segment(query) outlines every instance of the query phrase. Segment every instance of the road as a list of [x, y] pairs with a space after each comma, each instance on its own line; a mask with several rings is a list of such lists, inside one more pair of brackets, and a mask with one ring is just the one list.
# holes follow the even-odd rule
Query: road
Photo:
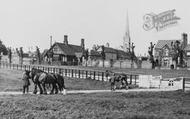
[[[84, 94], [93, 93], [98, 93], [113, 92], [120, 92], [124, 93], [135, 92], [153, 92], [168, 91], [174, 91], [177, 89], [173, 89], [172, 88], [168, 89], [136, 89], [122, 90], [110, 91], [112, 90], [71, 90], [65, 91], [67, 92], [63, 94], [82, 94], [86, 93]], [[0, 92], [0, 95], [21, 95], [22, 93], [23, 92], [14, 91], [10, 91], [12, 92], [6, 91], [8, 92]], [[29, 94], [32, 94], [32, 92], [29, 92]]]

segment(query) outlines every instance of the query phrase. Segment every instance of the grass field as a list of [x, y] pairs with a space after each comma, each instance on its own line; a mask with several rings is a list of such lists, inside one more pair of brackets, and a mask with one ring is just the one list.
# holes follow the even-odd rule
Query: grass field
[[87, 119], [144, 119], [190, 119], [190, 93], [184, 93], [177, 91], [175, 92], [154, 92], [145, 93], [147, 92], [135, 93], [116, 93], [112, 92], [108, 93], [90, 94], [81, 94], [59, 95], [20, 95], [16, 96], [12, 95], [8, 96], [0, 96], [0, 117], [10, 119], [58, 119], [62, 118], [69, 119], [78, 119], [82, 118]]
[[[190, 92], [172, 91], [174, 92], [141, 92], [119, 93], [114, 92], [104, 93], [80, 94], [74, 94], [60, 95], [62, 94], [54, 95], [33, 95], [29, 94], [23, 95], [4, 95], [0, 96], [0, 118], [11, 119], [74, 119], [78, 119], [82, 118], [87, 119], [190, 119]], [[22, 71], [0, 69], [0, 91], [21, 91], [21, 77]], [[110, 84], [107, 82], [103, 82], [86, 79], [66, 79], [65, 82], [68, 90], [80, 90], [103, 89], [110, 89]]]

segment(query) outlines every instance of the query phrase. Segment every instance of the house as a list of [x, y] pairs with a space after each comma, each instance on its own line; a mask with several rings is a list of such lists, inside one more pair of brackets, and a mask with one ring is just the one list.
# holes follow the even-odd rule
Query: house
[[[176, 63], [173, 59], [174, 54], [173, 45], [177, 40], [180, 44], [181, 44], [182, 48], [185, 52], [184, 57], [185, 55], [185, 59], [186, 59], [186, 54], [189, 53], [190, 53], [190, 46], [186, 43], [188, 43], [187, 34], [183, 33], [181, 39], [169, 40], [158, 40], [158, 41], [154, 49], [154, 59], [155, 59], [157, 64], [158, 64], [162, 67], [170, 68], [173, 64], [174, 67], [176, 67]], [[185, 62], [187, 61], [183, 61]]]
[[98, 46], [97, 50], [91, 50], [89, 56], [91, 59], [102, 59], [102, 52], [104, 52], [105, 56], [105, 60], [115, 61], [116, 60], [122, 60], [129, 59], [131, 58], [129, 53], [125, 52], [121, 50], [115, 49], [110, 47], [106, 47], [102, 45], [100, 46]]
[[[123, 67], [128, 68], [132, 66], [131, 61], [131, 57], [130, 53], [125, 52], [121, 50], [116, 49], [106, 46], [106, 47], [102, 45], [100, 46], [94, 46], [94, 48], [89, 52], [89, 56], [87, 64], [88, 66], [103, 67]], [[122, 66], [120, 65], [125, 64]]]
[[59, 64], [70, 65], [76, 65], [81, 62], [82, 62], [83, 52], [85, 48], [84, 39], [81, 39], [81, 45], [73, 45], [68, 43], [68, 37], [66, 34], [64, 37], [64, 41], [63, 43], [57, 42], [55, 42], [47, 52], [43, 55], [45, 58], [46, 59], [50, 62]]

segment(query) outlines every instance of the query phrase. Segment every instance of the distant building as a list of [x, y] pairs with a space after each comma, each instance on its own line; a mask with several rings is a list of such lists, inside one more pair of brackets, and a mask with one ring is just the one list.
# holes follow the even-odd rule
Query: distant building
[[[31, 52], [25, 53], [23, 53], [23, 58], [21, 58], [16, 50], [12, 49], [12, 53], [11, 58], [12, 56], [11, 61], [11, 63], [14, 64], [28, 64], [28, 65], [33, 63], [34, 57], [35, 56], [31, 55]], [[2, 57], [1, 61], [7, 63], [9, 63], [9, 60], [8, 55], [3, 55], [0, 57]]]
[[156, 57], [154, 57], [157, 63], [161, 65], [163, 67], [168, 67], [168, 68], [172, 66], [170, 65], [176, 65], [173, 59], [172, 58], [173, 53], [174, 55], [174, 50], [172, 48], [172, 44], [173, 44], [177, 41], [179, 41], [182, 46], [182, 50], [183, 48], [185, 52], [184, 57], [185, 55], [184, 62], [186, 62], [190, 59], [187, 57], [190, 57], [190, 43], [188, 46], [187, 42], [188, 44], [187, 34], [183, 33], [181, 39], [173, 40], [158, 40], [158, 41], [154, 49], [154, 56]]
[[50, 49], [43, 54], [44, 59], [49, 62], [54, 63], [68, 65], [76, 65], [81, 62], [82, 62], [83, 52], [85, 48], [84, 39], [81, 39], [81, 45], [77, 45], [69, 44], [68, 41], [68, 36], [66, 35], [65, 34], [63, 43], [56, 42], [52, 45]]
[[102, 59], [102, 55], [103, 49], [104, 47], [105, 59], [106, 60], [112, 60], [110, 61], [121, 60], [129, 59], [131, 58], [129, 53], [125, 52], [121, 50], [115, 49], [110, 47], [106, 47], [102, 45], [100, 46], [99, 46], [97, 50], [91, 50], [89, 55], [90, 59], [96, 59], [94, 60], [98, 59]]

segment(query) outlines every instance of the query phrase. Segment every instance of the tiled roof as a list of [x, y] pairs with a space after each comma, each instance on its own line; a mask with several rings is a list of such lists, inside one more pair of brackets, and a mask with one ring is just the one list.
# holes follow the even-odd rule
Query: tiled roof
[[[155, 48], [161, 49], [162, 48], [166, 45], [170, 48], [171, 48], [171, 44], [173, 41], [173, 43], [178, 40], [158, 40], [157, 44], [156, 44]], [[178, 41], [180, 41], [179, 39]]]
[[112, 48], [108, 47], [104, 47], [104, 51], [107, 53], [117, 53], [117, 49]]
[[104, 47], [105, 54], [106, 53], [113, 53], [118, 55], [118, 58], [126, 59], [130, 59], [130, 54], [126, 52], [125, 52], [122, 50], [115, 49], [110, 47]]
[[92, 50], [90, 52], [91, 57], [92, 56], [96, 56], [101, 57], [101, 55], [98, 51]]
[[74, 56], [76, 52], [82, 52], [83, 50], [81, 46], [73, 45], [69, 44], [59, 43], [58, 42], [53, 45], [56, 45], [57, 44], [61, 49], [64, 53], [66, 55], [70, 55]]

